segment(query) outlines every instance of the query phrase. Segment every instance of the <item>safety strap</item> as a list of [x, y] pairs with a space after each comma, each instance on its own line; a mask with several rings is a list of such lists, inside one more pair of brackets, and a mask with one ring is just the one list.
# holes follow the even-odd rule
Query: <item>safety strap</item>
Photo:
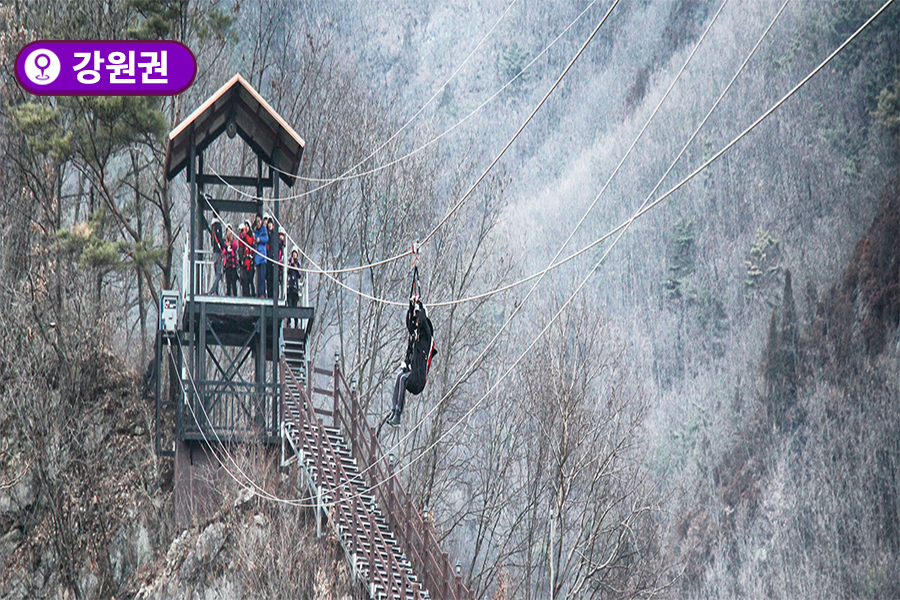
[[414, 255], [414, 265], [411, 288], [410, 297], [411, 298], [418, 296], [420, 296], [419, 284], [418, 261], [418, 249], [416, 244], [414, 243], [412, 247], [412, 251]]
[[412, 282], [411, 287], [410, 298], [414, 298], [418, 292], [418, 268], [419, 267], [415, 266], [413, 272]]

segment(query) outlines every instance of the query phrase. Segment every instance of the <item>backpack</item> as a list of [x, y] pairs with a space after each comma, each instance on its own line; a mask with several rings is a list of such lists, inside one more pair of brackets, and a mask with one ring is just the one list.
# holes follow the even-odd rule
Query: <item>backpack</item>
[[224, 246], [222, 236], [222, 227], [220, 221], [216, 220], [210, 225], [213, 250], [220, 255], [224, 249]]

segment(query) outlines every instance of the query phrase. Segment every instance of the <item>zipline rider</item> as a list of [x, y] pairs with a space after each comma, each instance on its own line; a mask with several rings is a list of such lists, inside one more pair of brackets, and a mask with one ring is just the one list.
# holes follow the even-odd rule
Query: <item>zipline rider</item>
[[418, 395], [424, 390], [432, 358], [437, 354], [433, 337], [434, 329], [418, 293], [418, 261], [416, 257], [413, 273], [412, 291], [406, 316], [406, 325], [409, 336], [405, 360], [396, 381], [393, 393], [392, 411], [386, 421], [390, 426], [399, 426], [405, 403], [405, 393], [408, 391], [414, 395]]

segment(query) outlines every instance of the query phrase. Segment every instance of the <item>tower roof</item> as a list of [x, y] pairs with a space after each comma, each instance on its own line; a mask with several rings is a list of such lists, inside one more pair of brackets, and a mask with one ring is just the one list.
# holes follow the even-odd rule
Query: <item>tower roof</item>
[[233, 121], [236, 132], [259, 157], [279, 171], [279, 176], [287, 185], [292, 186], [298, 169], [305, 142], [240, 74], [236, 74], [169, 134], [165, 162], [166, 179], [172, 180], [188, 164], [191, 146], [195, 145], [198, 152], [202, 151], [223, 133]]

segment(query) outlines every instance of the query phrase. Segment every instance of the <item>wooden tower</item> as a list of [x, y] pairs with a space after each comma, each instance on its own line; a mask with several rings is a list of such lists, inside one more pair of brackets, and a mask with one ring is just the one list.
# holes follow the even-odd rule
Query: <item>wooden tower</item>
[[[214, 274], [214, 258], [210, 249], [209, 224], [216, 215], [242, 222], [263, 214], [263, 196], [274, 200], [273, 215], [280, 221], [280, 182], [292, 187], [305, 143], [240, 74], [234, 76], [169, 134], [164, 171], [169, 181], [185, 170], [190, 190], [189, 224], [180, 297], [169, 295], [169, 305], [178, 304], [180, 316], [168, 330], [161, 323], [157, 346], [157, 365], [168, 359], [179, 372], [180, 391], [169, 412], [159, 383], [157, 387], [157, 448], [160, 453], [175, 453], [176, 519], [183, 523], [190, 520], [195, 507], [210, 506], [214, 499], [204, 498], [204, 485], [217, 470], [215, 455], [206, 451], [248, 441], [280, 445], [279, 362], [286, 345], [304, 354], [315, 311], [308, 306], [288, 307], [286, 301], [284, 267], [279, 267], [281, 284], [272, 298], [230, 297], [209, 293]], [[224, 175], [204, 170], [204, 152], [220, 135], [239, 136], [256, 156], [256, 175]], [[160, 429], [169, 426], [162, 414], [174, 414], [174, 449], [161, 447]], [[218, 199], [215, 194], [228, 187], [248, 193], [240, 199]], [[224, 278], [218, 290], [225, 290]]]

